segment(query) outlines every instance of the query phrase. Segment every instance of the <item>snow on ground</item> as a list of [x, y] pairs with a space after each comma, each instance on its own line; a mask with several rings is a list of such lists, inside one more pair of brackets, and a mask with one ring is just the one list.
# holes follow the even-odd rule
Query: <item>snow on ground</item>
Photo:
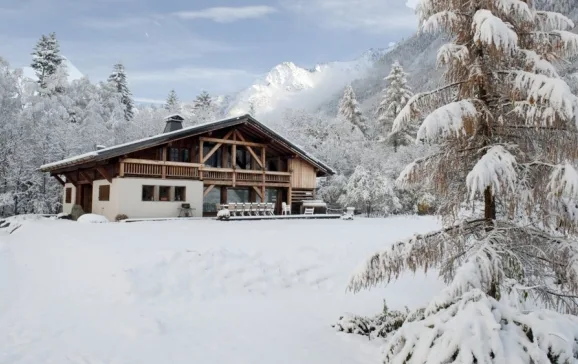
[[436, 229], [439, 223], [433, 218], [400, 217], [387, 219], [262, 221], [223, 222], [204, 220], [95, 224], [84, 224], [63, 220], [22, 220], [22, 227], [9, 236], [0, 236], [0, 363], [21, 364], [58, 363], [99, 364], [222, 363], [331, 364], [380, 363], [379, 342], [335, 332], [331, 326], [342, 313], [374, 314], [380, 311], [384, 297], [391, 309], [422, 304], [441, 288], [442, 284], [433, 276], [407, 274], [394, 284], [357, 295], [344, 292], [349, 277], [371, 253], [412, 234]]

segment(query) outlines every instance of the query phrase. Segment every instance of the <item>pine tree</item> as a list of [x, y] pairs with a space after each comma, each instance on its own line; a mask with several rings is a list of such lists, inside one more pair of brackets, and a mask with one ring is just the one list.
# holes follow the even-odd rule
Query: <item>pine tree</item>
[[59, 68], [63, 62], [63, 58], [60, 54], [60, 50], [58, 41], [54, 32], [47, 35], [42, 35], [40, 39], [37, 43], [32, 54], [33, 60], [31, 66], [35, 71], [41, 88], [46, 88], [47, 78], [56, 74]]
[[[532, 1], [512, 0], [422, 0], [417, 10], [424, 31], [448, 33], [452, 41], [439, 49], [437, 62], [446, 67], [446, 86], [413, 96], [395, 120], [393, 131], [400, 131], [414, 119], [423, 119], [416, 140], [437, 144], [437, 152], [409, 164], [397, 181], [403, 185], [419, 183], [429, 185], [439, 198], [445, 228], [440, 231], [414, 237], [373, 256], [362, 270], [352, 278], [350, 288], [356, 290], [398, 277], [403, 270], [436, 269], [448, 285], [423, 312], [411, 316], [385, 346], [385, 362], [413, 364], [420, 363], [565, 363], [574, 362], [578, 354], [578, 318], [560, 313], [578, 313], [578, 172], [575, 167], [578, 160], [578, 101], [551, 62], [574, 56], [578, 53], [578, 35], [568, 32], [575, 24], [559, 13], [536, 11]], [[523, 311], [534, 304], [557, 311]], [[463, 214], [467, 205], [471, 212]]]
[[352, 130], [359, 129], [366, 139], [368, 136], [368, 129], [364, 118], [360, 110], [359, 105], [357, 101], [356, 96], [350, 84], [345, 89], [344, 94], [339, 104], [339, 110], [338, 112], [339, 116], [352, 125]]
[[207, 109], [211, 107], [212, 105], [212, 101], [211, 97], [207, 91], [202, 91], [200, 95], [197, 96], [194, 102], [194, 108], [197, 109]]
[[193, 123], [198, 124], [215, 121], [217, 117], [217, 111], [212, 99], [211, 95], [206, 91], [202, 91], [200, 95], [197, 96], [193, 103], [193, 108], [192, 112], [193, 116]]
[[114, 88], [121, 98], [121, 102], [124, 106], [124, 120], [129, 121], [133, 119], [134, 113], [134, 103], [132, 99], [132, 94], [128, 86], [127, 76], [123, 65], [119, 63], [113, 66], [113, 70], [108, 79], [108, 83]]
[[171, 113], [179, 113], [181, 108], [179, 99], [174, 89], [170, 91], [165, 105], [165, 109]]
[[380, 126], [387, 138], [393, 145], [396, 152], [398, 145], [408, 145], [412, 140], [411, 134], [406, 131], [402, 131], [395, 133], [391, 133], [393, 121], [412, 96], [412, 93], [407, 85], [407, 78], [408, 74], [404, 72], [403, 68], [397, 60], [391, 66], [390, 74], [383, 79], [389, 85], [382, 91], [383, 95], [376, 114], [378, 122]]

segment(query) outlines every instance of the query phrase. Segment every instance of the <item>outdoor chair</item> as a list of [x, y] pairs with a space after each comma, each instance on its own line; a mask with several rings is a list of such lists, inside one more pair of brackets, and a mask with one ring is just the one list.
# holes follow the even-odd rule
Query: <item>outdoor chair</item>
[[283, 202], [282, 205], [282, 215], [291, 215], [291, 206], [289, 205], [285, 202]]
[[305, 208], [304, 213], [304, 215], [313, 215], [314, 213], [314, 208]]
[[266, 206], [266, 215], [274, 216], [274, 204], [272, 203], [267, 203]]
[[244, 203], [243, 206], [243, 214], [247, 214], [247, 215], [251, 216], [252, 212], [251, 203]]

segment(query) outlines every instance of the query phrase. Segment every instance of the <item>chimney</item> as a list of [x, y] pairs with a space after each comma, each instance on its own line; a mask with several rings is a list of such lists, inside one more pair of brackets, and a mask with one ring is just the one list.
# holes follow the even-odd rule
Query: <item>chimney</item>
[[173, 114], [173, 115], [168, 116], [164, 119], [166, 123], [163, 133], [166, 133], [182, 129], [183, 128], [182, 123], [185, 119], [183, 117], [177, 114]]

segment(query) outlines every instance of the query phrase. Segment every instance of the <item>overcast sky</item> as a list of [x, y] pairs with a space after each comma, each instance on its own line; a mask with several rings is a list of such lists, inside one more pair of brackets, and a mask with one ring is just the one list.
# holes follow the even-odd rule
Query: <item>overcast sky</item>
[[232, 92], [247, 86], [275, 65], [289, 60], [300, 66], [311, 67], [318, 63], [341, 60], [351, 60], [370, 48], [381, 48], [412, 34], [416, 28], [416, 19], [406, 0], [261, 0], [101, 0], [0, 0], [0, 57], [5, 57], [15, 68], [29, 65], [31, 58], [30, 53], [40, 35], [55, 31], [61, 44], [61, 52], [84, 74], [94, 81], [105, 79], [114, 63], [121, 62], [125, 65], [134, 96], [138, 99], [164, 99], [170, 89], [174, 88], [182, 99], [191, 99], [204, 88], [212, 94]]

